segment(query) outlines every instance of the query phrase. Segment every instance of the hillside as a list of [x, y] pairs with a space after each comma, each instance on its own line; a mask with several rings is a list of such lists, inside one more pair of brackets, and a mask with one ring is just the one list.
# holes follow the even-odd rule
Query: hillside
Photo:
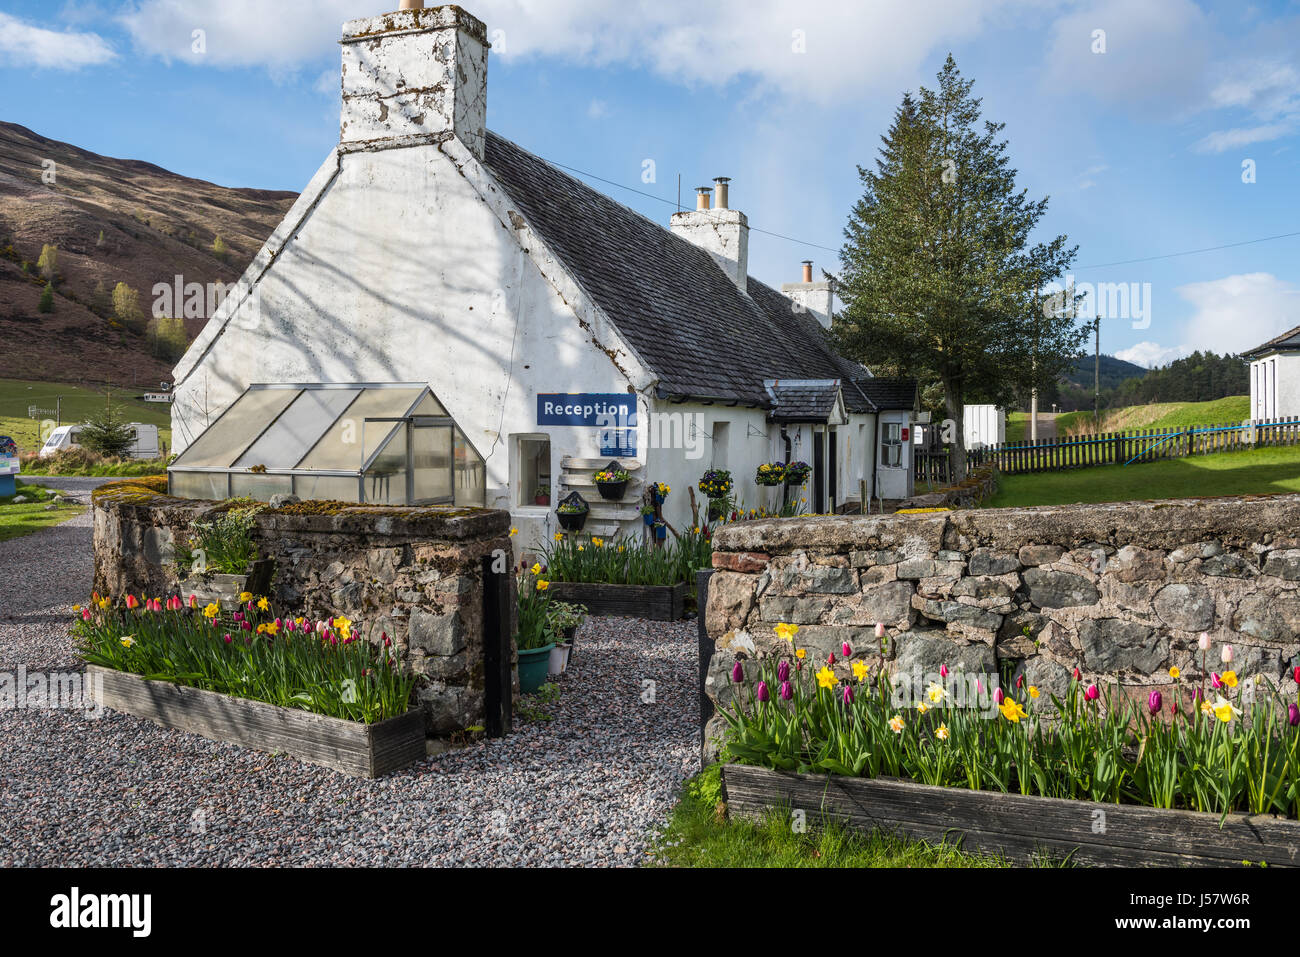
[[[152, 355], [146, 336], [138, 330], [116, 328], [107, 321], [113, 310], [101, 292], [123, 281], [138, 291], [142, 313], [151, 314], [153, 285], [182, 276], [185, 282], [234, 282], [297, 197], [291, 192], [227, 188], [176, 174], [145, 162], [106, 157], [47, 138], [18, 125], [0, 122], [0, 373], [34, 379], [151, 388], [170, 378], [171, 361]], [[53, 312], [43, 314], [37, 309], [45, 281], [37, 276], [36, 264], [46, 243], [58, 247], [58, 277]], [[186, 319], [186, 331], [191, 339], [206, 322], [206, 316]], [[211, 249], [218, 234], [227, 247], [223, 257]], [[41, 178], [52, 159], [55, 182], [49, 185]]]
[[[1100, 386], [1103, 391], [1113, 388], [1125, 380], [1145, 376], [1149, 370], [1136, 364], [1108, 355], [1101, 355], [1099, 365]], [[1064, 377], [1066, 381], [1091, 395], [1094, 387], [1094, 356], [1088, 355], [1077, 358], [1071, 371]]]
[[[1131, 406], [1104, 411], [1102, 417], [1101, 432], [1109, 432], [1161, 428], [1186, 428], [1193, 425], [1217, 425], [1240, 422], [1249, 417], [1249, 396], [1232, 396], [1226, 398], [1203, 402], [1173, 402]], [[1062, 415], [1057, 418], [1058, 435], [1090, 434], [1095, 431], [1092, 411], [1080, 411]]]

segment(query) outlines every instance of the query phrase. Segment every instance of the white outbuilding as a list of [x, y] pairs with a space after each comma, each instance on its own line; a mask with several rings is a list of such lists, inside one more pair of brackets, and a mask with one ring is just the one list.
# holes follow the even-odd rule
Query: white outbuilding
[[1300, 416], [1300, 325], [1257, 347], [1241, 354], [1250, 361], [1250, 416], [1257, 421], [1266, 421], [1281, 417]]
[[[918, 399], [915, 380], [882, 379], [835, 353], [828, 340], [835, 291], [805, 263], [802, 280], [776, 290], [747, 274], [748, 219], [732, 206], [725, 176], [698, 190], [696, 208], [674, 214], [667, 230], [485, 127], [488, 48], [486, 25], [454, 5], [356, 20], [343, 25], [341, 140], [175, 369], [172, 491], [197, 498], [235, 491], [258, 498], [323, 489], [368, 499], [377, 462], [384, 462], [384, 500], [485, 505], [510, 509], [524, 545], [546, 540], [555, 530], [559, 499], [576, 491], [591, 504], [585, 531], [606, 536], [641, 528], [641, 498], [652, 481], [672, 487], [662, 515], [678, 531], [692, 522], [687, 492], [709, 468], [730, 470], [736, 507], [775, 506], [778, 490], [757, 486], [754, 473], [765, 462], [804, 461], [813, 469], [801, 491], [810, 512], [850, 511], [912, 495], [912, 422]], [[597, 494], [592, 475], [613, 459], [631, 474], [624, 498], [607, 502]], [[187, 446], [216, 446], [198, 439], [224, 419], [222, 454], [186, 457]]]

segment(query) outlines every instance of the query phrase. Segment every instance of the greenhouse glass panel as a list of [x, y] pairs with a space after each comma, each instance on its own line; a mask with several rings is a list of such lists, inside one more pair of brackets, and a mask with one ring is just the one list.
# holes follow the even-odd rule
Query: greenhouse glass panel
[[408, 504], [407, 485], [407, 439], [405, 423], [399, 423], [397, 430], [365, 472], [365, 502], [369, 504]]
[[314, 470], [360, 470], [368, 459], [394, 429], [403, 426], [398, 422], [365, 422], [369, 418], [396, 418], [405, 416], [423, 390], [419, 388], [369, 388], [364, 390], [297, 465], [297, 469]]
[[169, 472], [169, 494], [181, 498], [220, 501], [229, 497], [228, 485], [230, 472], [194, 472], [173, 471]]
[[238, 399], [179, 456], [175, 463], [179, 467], [230, 467], [241, 454], [274, 419], [297, 398], [301, 389], [249, 389]]
[[465, 438], [460, 429], [455, 430], [455, 505], [483, 506], [485, 501], [485, 465], [483, 460]]
[[432, 393], [426, 395], [412, 412], [413, 415], [447, 416], [447, 412], [437, 399]]
[[230, 477], [230, 497], [248, 497], [261, 501], [267, 501], [273, 496], [279, 494], [290, 494], [292, 490], [292, 477], [288, 475], [276, 475], [248, 472], [231, 472]]
[[440, 502], [451, 503], [453, 494], [452, 473], [453, 437], [453, 427], [449, 425], [438, 426], [412, 425], [413, 503]]
[[360, 393], [361, 389], [309, 389], [302, 392], [257, 439], [233, 465], [237, 468], [247, 468], [258, 464], [273, 468], [291, 468], [297, 464]]
[[320, 501], [334, 501], [355, 502], [359, 500], [359, 476], [340, 476], [313, 474], [298, 474], [293, 477], [293, 493], [303, 500]]

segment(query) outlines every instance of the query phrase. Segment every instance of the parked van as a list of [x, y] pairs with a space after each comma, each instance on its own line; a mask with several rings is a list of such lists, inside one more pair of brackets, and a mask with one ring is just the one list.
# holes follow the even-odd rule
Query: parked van
[[[134, 441], [131, 447], [126, 451], [125, 456], [138, 459], [150, 459], [160, 457], [158, 426], [150, 424], [133, 422], [128, 424], [133, 431]], [[78, 437], [82, 429], [82, 425], [68, 425], [59, 427], [52, 431], [43, 447], [39, 450], [39, 457], [44, 458], [61, 450], [79, 446]]]

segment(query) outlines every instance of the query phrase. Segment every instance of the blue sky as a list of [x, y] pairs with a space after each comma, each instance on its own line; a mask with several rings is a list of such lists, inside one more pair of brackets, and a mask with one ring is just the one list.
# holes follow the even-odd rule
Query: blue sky
[[[1141, 295], [1125, 315], [1102, 317], [1102, 349], [1150, 365], [1195, 348], [1240, 351], [1300, 322], [1300, 236], [1148, 262], [1104, 265], [1300, 231], [1300, 1], [1254, 4], [1145, 0], [1087, 3], [1040, 0], [911, 0], [905, 3], [852, 3], [821, 0], [602, 0], [470, 0], [463, 6], [486, 22], [494, 47], [489, 70], [488, 126], [536, 153], [660, 198], [595, 182], [600, 189], [666, 225], [681, 173], [683, 203], [715, 175], [732, 176], [732, 200], [754, 227], [801, 241], [751, 233], [750, 273], [772, 284], [794, 280], [805, 257], [834, 271], [842, 225], [860, 190], [854, 165], [869, 164], [902, 92], [929, 84], [949, 50], [983, 98], [986, 117], [1003, 122], [1022, 186], [1052, 199], [1042, 236], [1065, 232], [1080, 249], [1074, 276], [1078, 283], [1124, 283]], [[139, 159], [225, 185], [301, 190], [337, 139], [339, 28], [345, 19], [385, 12], [396, 0], [141, 0], [127, 3], [0, 1], [0, 117], [99, 153]], [[645, 160], [654, 160], [655, 182], [642, 182]], [[202, 30], [204, 50], [194, 52], [195, 30]]]

